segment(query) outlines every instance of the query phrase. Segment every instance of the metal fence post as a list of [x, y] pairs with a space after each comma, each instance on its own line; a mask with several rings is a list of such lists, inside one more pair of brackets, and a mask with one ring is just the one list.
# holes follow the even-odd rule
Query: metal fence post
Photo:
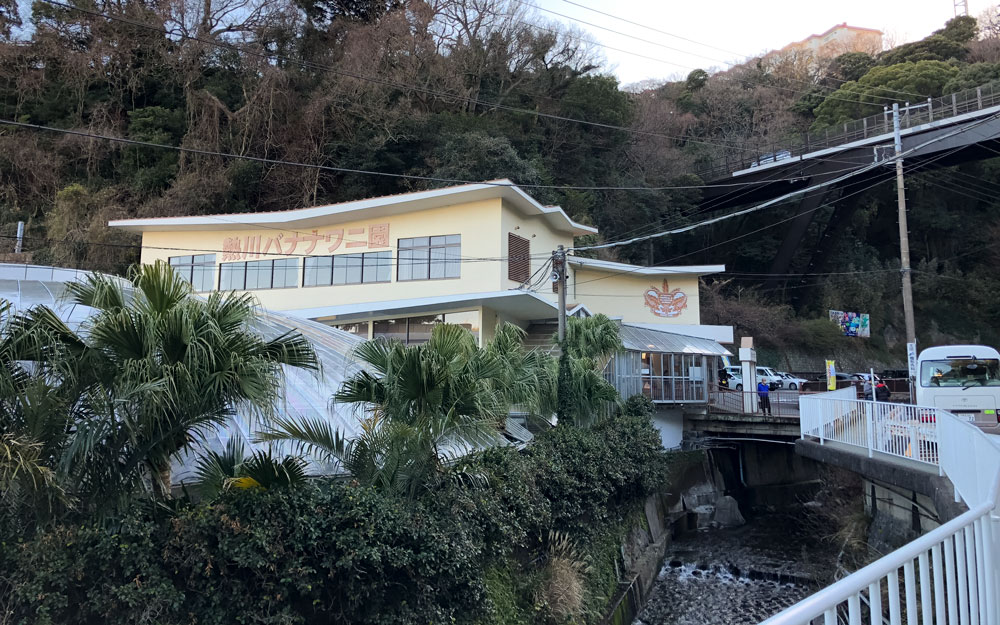
[[933, 121], [933, 111], [932, 98], [928, 97], [927, 100], [928, 109], [929, 121]]
[[867, 138], [867, 128], [868, 126], [867, 117], [862, 119], [863, 133], [863, 138]]
[[872, 403], [866, 403], [866, 412], [865, 410], [867, 425], [867, 437], [868, 457], [873, 458], [874, 444], [874, 407]]
[[910, 103], [908, 100], [905, 104], [905, 117], [906, 123], [905, 125], [908, 129], [910, 126]]
[[957, 98], [955, 93], [954, 92], [951, 96], [952, 106], [953, 112], [953, 116], [957, 116], [958, 115], [957, 110]]
[[983, 108], [982, 97], [982, 90], [981, 86], [976, 88], [977, 104], [977, 110], [981, 109]]

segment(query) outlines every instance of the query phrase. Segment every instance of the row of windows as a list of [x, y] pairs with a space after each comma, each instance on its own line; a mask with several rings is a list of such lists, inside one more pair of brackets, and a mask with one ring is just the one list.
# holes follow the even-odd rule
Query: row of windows
[[226, 263], [220, 265], [220, 290], [246, 290], [298, 287], [299, 268], [298, 259], [269, 260]]
[[459, 325], [469, 330], [478, 342], [479, 332], [479, 311], [463, 311], [459, 312], [383, 320], [334, 325], [337, 328], [367, 339], [369, 334], [369, 327], [371, 326], [372, 338], [380, 338], [395, 339], [407, 344], [416, 344], [426, 342], [430, 340], [434, 325], [447, 324]]
[[[392, 252], [385, 251], [304, 258], [301, 284], [305, 287], [390, 282], [392, 274]], [[437, 236], [399, 239], [397, 280], [402, 281], [459, 278], [461, 266], [461, 235]], [[219, 290], [245, 290], [299, 287], [300, 268], [298, 258], [238, 262], [220, 264]], [[215, 254], [171, 257], [168, 262], [178, 273], [191, 283], [196, 291], [208, 291], [214, 288]]]
[[392, 252], [375, 252], [318, 257], [306, 257], [304, 263], [305, 268], [303, 286], [318, 286], [389, 282], [391, 278]]

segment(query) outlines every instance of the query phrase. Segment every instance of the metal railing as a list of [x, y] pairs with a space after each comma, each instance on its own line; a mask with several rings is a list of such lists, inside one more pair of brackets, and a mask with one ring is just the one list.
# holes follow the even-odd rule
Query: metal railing
[[876, 453], [909, 459], [938, 466], [938, 450], [937, 409], [897, 403], [859, 400], [854, 386], [831, 392], [801, 397], [800, 402], [800, 425], [802, 437], [814, 437], [822, 444], [831, 441], [862, 448], [870, 458]]
[[[920, 435], [940, 446], [940, 454], [921, 460], [939, 466], [968, 507], [969, 511], [763, 622], [763, 625], [836, 625], [840, 623], [883, 625], [917, 624], [994, 625], [1000, 622], [1000, 561], [996, 508], [1000, 478], [1000, 449], [974, 426], [943, 410], [898, 404], [884, 404], [895, 420], [914, 419]], [[836, 431], [858, 421], [860, 415], [879, 415], [881, 407], [854, 404], [877, 404], [850, 399], [842, 390], [802, 399], [802, 436], [807, 437], [830, 434], [844, 439], [837, 441], [866, 448], [869, 453], [899, 454], [899, 447], [883, 446], [874, 434], [863, 445]], [[877, 416], [862, 422], [875, 427]], [[923, 420], [933, 413], [934, 421]]]
[[[782, 161], [813, 152], [887, 134], [894, 132], [891, 105], [881, 112], [864, 118], [847, 122], [818, 131], [803, 133], [798, 141], [773, 141], [749, 139], [746, 144], [737, 149], [729, 148], [715, 158], [711, 165], [697, 172], [705, 180], [711, 180], [738, 171], [771, 163]], [[1000, 105], [1000, 81], [994, 81], [978, 87], [936, 98], [928, 98], [922, 101], [900, 103], [900, 122], [903, 129], [954, 117]], [[876, 102], [862, 102], [858, 104], [873, 106]], [[878, 98], [879, 104], [884, 99]]]
[[[756, 391], [720, 389], [714, 389], [709, 391], [708, 403], [710, 411], [729, 414], [760, 415], [766, 414], [762, 408], [759, 395]], [[769, 392], [770, 409], [769, 414], [773, 416], [780, 416], [795, 417], [799, 416], [799, 391], [790, 391], [774, 390]]]

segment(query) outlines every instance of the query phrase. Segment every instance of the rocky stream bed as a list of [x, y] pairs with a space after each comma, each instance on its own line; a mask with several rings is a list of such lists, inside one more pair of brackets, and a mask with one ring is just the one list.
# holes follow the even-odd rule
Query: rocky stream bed
[[816, 535], [817, 528], [803, 526], [800, 515], [791, 513], [760, 516], [737, 528], [701, 530], [677, 538], [670, 547], [650, 598], [633, 625], [720, 625], [755, 624], [811, 594], [826, 581], [835, 565], [836, 551]]

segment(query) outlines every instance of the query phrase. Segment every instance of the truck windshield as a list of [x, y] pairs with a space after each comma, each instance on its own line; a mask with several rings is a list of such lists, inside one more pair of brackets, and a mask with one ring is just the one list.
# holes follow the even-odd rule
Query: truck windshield
[[946, 360], [924, 361], [921, 366], [920, 377], [921, 386], [930, 387], [1000, 386], [1000, 360], [994, 359], [952, 359]]

